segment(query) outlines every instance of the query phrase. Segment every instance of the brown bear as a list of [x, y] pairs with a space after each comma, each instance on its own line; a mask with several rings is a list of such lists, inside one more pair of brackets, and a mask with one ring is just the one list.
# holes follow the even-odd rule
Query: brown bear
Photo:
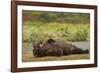
[[35, 57], [39, 57], [48, 56], [59, 56], [73, 54], [77, 54], [88, 53], [88, 50], [83, 50], [71, 44], [69, 44], [59, 40], [49, 39], [44, 43], [40, 42], [35, 45], [33, 45], [34, 49], [33, 47], [33, 53]]

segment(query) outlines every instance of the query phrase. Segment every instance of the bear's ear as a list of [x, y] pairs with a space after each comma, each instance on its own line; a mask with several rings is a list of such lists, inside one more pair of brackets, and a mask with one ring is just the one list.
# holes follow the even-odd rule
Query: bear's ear
[[55, 43], [55, 40], [53, 39], [48, 39], [47, 42], [48, 43], [50, 44]]

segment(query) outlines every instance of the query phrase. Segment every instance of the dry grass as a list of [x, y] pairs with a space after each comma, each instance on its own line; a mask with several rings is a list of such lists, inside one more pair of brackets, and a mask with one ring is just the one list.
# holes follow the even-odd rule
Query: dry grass
[[[23, 62], [31, 62], [44, 61], [54, 61], [67, 60], [76, 60], [85, 59], [89, 59], [89, 55], [87, 54], [77, 54], [73, 55], [63, 56], [58, 57], [54, 56], [40, 57], [33, 57], [29, 55], [27, 57], [27, 55], [23, 58]], [[31, 57], [28, 57], [29, 56]]]

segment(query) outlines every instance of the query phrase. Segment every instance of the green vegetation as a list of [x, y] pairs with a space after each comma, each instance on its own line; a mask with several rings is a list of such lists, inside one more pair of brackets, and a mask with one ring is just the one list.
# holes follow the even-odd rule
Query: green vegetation
[[[83, 24], [85, 25], [77, 24], [66, 24], [56, 23], [52, 23], [38, 24], [37, 23], [35, 24], [31, 22], [27, 23], [29, 22], [25, 23], [27, 25], [22, 24], [24, 25], [23, 28], [23, 42], [29, 42], [36, 41], [34, 42], [39, 41], [44, 41], [48, 39], [48, 38], [52, 38], [59, 39], [65, 41], [85, 41], [89, 40], [89, 24]], [[29, 23], [30, 25], [31, 26], [28, 25]]]
[[48, 23], [51, 22], [49, 23], [53, 22], [52, 23], [56, 22], [61, 23], [74, 24], [72, 23], [77, 24], [85, 24], [89, 23], [90, 16], [89, 13], [78, 13], [64, 12], [50, 12], [46, 11], [48, 12], [44, 11], [29, 11], [23, 10], [23, 21], [27, 21], [31, 22], [35, 23], [34, 22], [44, 23]]
[[33, 41], [35, 42], [44, 41], [48, 39], [48, 38], [52, 38], [59, 39], [65, 41], [85, 41], [89, 40], [89, 31], [90, 27], [89, 22], [89, 14], [87, 13], [66, 13], [58, 12], [60, 13], [54, 12], [39, 12], [35, 11], [37, 12], [33, 11], [23, 11], [23, 42], [33, 42]]

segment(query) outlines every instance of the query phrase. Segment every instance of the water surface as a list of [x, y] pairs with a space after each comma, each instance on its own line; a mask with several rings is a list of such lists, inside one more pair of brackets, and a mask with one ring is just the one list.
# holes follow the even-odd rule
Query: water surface
[[83, 41], [79, 42], [67, 42], [70, 43], [84, 50], [89, 49], [90, 49], [90, 42], [88, 41]]

